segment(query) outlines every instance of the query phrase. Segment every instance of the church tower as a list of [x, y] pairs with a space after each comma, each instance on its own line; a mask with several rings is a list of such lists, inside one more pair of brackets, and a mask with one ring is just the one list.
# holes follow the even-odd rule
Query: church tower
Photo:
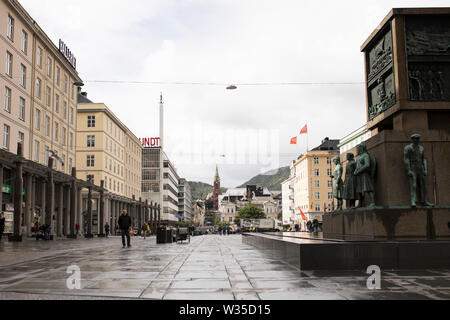
[[213, 202], [214, 210], [218, 210], [218, 197], [221, 193], [220, 183], [220, 179], [218, 170], [218, 166], [216, 164], [216, 172], [213, 186], [214, 186], [213, 192], [213, 196], [212, 198]]

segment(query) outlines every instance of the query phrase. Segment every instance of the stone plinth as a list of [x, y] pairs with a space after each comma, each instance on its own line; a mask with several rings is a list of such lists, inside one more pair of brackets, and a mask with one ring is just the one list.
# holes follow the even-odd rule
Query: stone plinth
[[368, 209], [345, 210], [340, 212], [324, 215], [323, 230], [325, 238], [332, 238], [346, 240], [445, 240], [450, 240], [450, 207], [428, 208], [404, 208], [382, 209], [384, 208]]

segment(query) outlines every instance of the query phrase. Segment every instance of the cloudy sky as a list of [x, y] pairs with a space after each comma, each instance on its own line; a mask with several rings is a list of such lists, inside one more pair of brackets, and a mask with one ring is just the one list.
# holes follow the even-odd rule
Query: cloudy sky
[[[61, 37], [77, 58], [77, 69], [84, 82], [88, 97], [95, 102], [103, 102], [139, 137], [159, 137], [159, 96], [162, 91], [165, 103], [165, 149], [181, 176], [191, 180], [212, 183], [217, 162], [224, 187], [235, 187], [255, 175], [285, 165], [309, 148], [317, 146], [323, 138], [339, 139], [365, 124], [364, 66], [360, 46], [393, 7], [448, 6], [448, 0], [394, 1], [382, 0], [346, 1], [324, 0], [128, 0], [18, 0], [56, 44]], [[307, 122], [309, 129], [308, 139], [301, 135], [298, 145], [289, 145], [290, 141]], [[226, 90], [227, 84], [237, 84], [238, 90]]]

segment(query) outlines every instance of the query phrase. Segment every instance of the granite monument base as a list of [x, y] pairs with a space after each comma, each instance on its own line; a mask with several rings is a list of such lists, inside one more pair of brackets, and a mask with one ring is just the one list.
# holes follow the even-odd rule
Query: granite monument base
[[250, 233], [242, 235], [242, 242], [253, 246], [261, 250], [270, 256], [303, 270], [365, 270], [372, 265], [378, 266], [383, 270], [418, 269], [445, 269], [450, 268], [450, 240], [396, 241], [365, 241], [331, 240], [322, 238], [308, 239], [271, 234]]
[[449, 207], [383, 208], [367, 209], [367, 208], [348, 210], [325, 214], [323, 218], [323, 233], [325, 238], [347, 240], [450, 240], [450, 205]]

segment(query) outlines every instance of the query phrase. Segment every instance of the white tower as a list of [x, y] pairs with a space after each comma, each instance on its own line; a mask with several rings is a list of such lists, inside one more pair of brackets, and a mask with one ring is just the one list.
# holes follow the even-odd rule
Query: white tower
[[163, 174], [164, 168], [164, 152], [163, 148], [164, 142], [164, 106], [162, 94], [161, 92], [160, 97], [160, 179], [159, 194], [160, 192], [159, 203], [161, 212], [160, 213], [161, 218], [162, 220], [165, 215], [164, 216], [163, 201], [163, 188], [164, 182], [163, 183], [164, 172]]

